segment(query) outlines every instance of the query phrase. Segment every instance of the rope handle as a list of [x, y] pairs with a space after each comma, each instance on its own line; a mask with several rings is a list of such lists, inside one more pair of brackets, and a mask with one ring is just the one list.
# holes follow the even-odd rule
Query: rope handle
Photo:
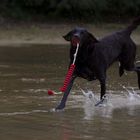
[[65, 92], [71, 80], [71, 78], [74, 72], [76, 66], [75, 63], [78, 51], [79, 47], [79, 43], [77, 43], [77, 46], [76, 51], [74, 55], [74, 59], [72, 64], [71, 64], [69, 69], [66, 75], [64, 82], [63, 87], [60, 88], [60, 91]]

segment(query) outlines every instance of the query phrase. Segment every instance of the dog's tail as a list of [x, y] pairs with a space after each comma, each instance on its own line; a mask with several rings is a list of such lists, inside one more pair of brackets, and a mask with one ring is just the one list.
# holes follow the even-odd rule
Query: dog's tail
[[138, 17], [132, 21], [132, 23], [127, 27], [127, 31], [129, 34], [130, 35], [134, 29], [135, 30], [140, 24], [140, 16]]

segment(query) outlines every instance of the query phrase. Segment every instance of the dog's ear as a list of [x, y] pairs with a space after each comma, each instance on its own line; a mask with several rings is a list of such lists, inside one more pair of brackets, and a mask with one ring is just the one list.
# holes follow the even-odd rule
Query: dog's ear
[[67, 41], [71, 41], [72, 35], [72, 31], [70, 31], [70, 32], [63, 36], [63, 38]]
[[97, 42], [99, 41], [92, 35], [92, 34], [88, 32], [89, 39], [96, 43]]

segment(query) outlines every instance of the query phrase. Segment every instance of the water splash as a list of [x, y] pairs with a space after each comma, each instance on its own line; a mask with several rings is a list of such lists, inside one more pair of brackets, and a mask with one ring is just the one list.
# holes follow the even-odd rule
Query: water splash
[[134, 88], [129, 89], [124, 86], [122, 88], [126, 90], [120, 93], [123, 93], [121, 94], [116, 95], [111, 93], [107, 96], [107, 101], [102, 104], [101, 106], [95, 107], [95, 105], [99, 100], [99, 96], [95, 94], [90, 90], [85, 91], [81, 89], [81, 91], [85, 97], [85, 99], [83, 107], [85, 112], [85, 116], [84, 119], [93, 119], [93, 116], [98, 116], [96, 115], [103, 117], [112, 117], [112, 113], [114, 109], [122, 108], [126, 108], [131, 110], [130, 112], [131, 116], [133, 112], [133, 109], [134, 111], [136, 106], [140, 106], [140, 96], [134, 89]]

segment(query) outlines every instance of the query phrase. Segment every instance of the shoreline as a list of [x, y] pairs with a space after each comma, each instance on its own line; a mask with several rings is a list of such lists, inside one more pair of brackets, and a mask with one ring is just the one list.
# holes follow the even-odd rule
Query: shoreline
[[[98, 38], [102, 38], [104, 36], [112, 33], [121, 29], [125, 28], [128, 25], [122, 24], [101, 24], [97, 25], [91, 24], [78, 24], [74, 23], [72, 24], [38, 24], [20, 25], [15, 25], [13, 26], [11, 25], [0, 27], [0, 47], [6, 47], [6, 46], [10, 47], [19, 46], [19, 47], [24, 45], [25, 43], [25, 46], [29, 46], [31, 44], [39, 44], [46, 45], [44, 44], [57, 45], [66, 45], [69, 43], [65, 41], [62, 36], [64, 35], [74, 28], [78, 26], [86, 28], [89, 32], [91, 32], [94, 36]], [[137, 28], [132, 34], [132, 38], [136, 44], [140, 44], [140, 28]]]

